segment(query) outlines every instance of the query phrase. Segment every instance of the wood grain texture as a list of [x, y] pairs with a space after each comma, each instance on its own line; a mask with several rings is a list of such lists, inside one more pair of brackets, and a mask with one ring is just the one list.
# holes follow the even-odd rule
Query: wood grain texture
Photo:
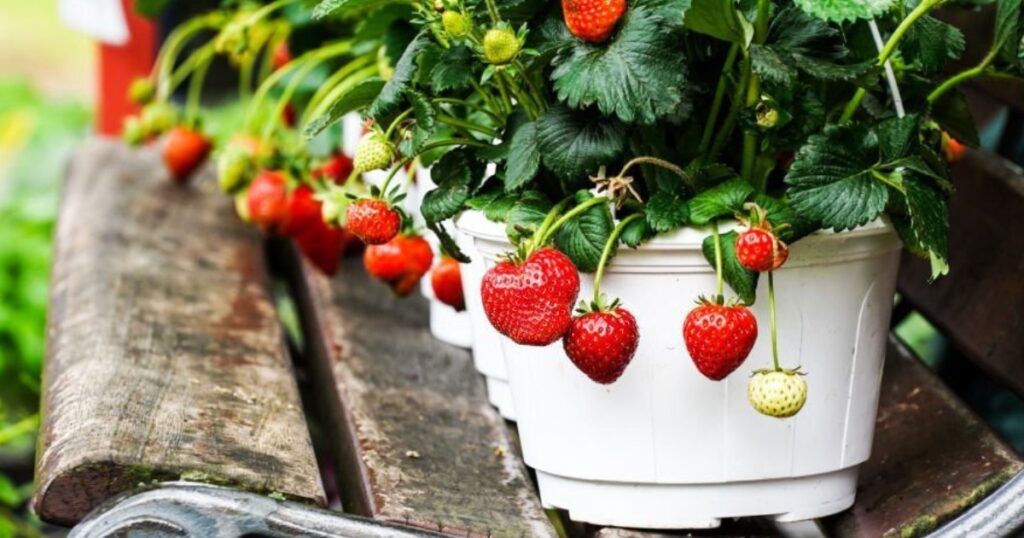
[[989, 374], [1024, 397], [1024, 299], [1024, 235], [1016, 231], [1024, 228], [1024, 178], [1017, 167], [997, 156], [977, 151], [971, 151], [954, 169], [955, 194], [950, 204], [950, 274], [932, 283], [928, 283], [929, 269], [927, 261], [905, 256], [900, 275], [899, 288], [904, 297], [947, 336], [957, 348]]
[[505, 423], [489, 405], [482, 380], [474, 370], [469, 352], [436, 341], [427, 330], [427, 302], [418, 294], [405, 299], [395, 299], [387, 288], [366, 276], [359, 259], [349, 259], [332, 281], [306, 265], [296, 266], [297, 297], [305, 316], [307, 337], [312, 344], [313, 376], [325, 382], [320, 391], [330, 415], [343, 477], [343, 502], [347, 509], [363, 515], [458, 536], [554, 536], [522, 463], [512, 448]]
[[823, 520], [830, 535], [841, 537], [906, 537], [923, 536], [980, 501], [1024, 468], [1021, 459], [954, 395], [907, 349], [893, 337], [890, 342], [884, 374], [872, 456], [862, 467], [856, 504], [848, 511]]
[[188, 188], [172, 184], [154, 150], [134, 151], [117, 143], [92, 140], [79, 150], [70, 166], [58, 225], [44, 385], [44, 414], [37, 467], [38, 490], [32, 505], [42, 519], [64, 525], [75, 523], [100, 502], [139, 483], [178, 478], [228, 485], [258, 492], [276, 492], [295, 499], [324, 503], [324, 496], [290, 362], [270, 295], [261, 238], [234, 216], [229, 199], [218, 193], [210, 172]]

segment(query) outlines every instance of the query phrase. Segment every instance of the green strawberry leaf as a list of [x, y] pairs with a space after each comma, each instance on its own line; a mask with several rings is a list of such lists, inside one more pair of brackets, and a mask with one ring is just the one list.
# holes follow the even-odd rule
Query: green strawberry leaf
[[512, 243], [517, 244], [529, 234], [533, 233], [544, 219], [553, 206], [546, 196], [537, 191], [525, 191], [508, 212], [506, 219], [506, 233]]
[[387, 4], [397, 2], [401, 0], [321, 0], [313, 9], [311, 15], [314, 20], [321, 19], [330, 15], [344, 15], [354, 13], [360, 10], [373, 7], [381, 7]]
[[470, 87], [476, 75], [476, 71], [471, 67], [477, 64], [474, 52], [463, 44], [445, 49], [438, 47], [439, 52], [437, 62], [433, 64], [429, 72], [429, 82], [434, 92], [439, 93], [452, 90], [461, 90]]
[[860, 19], [871, 19], [882, 15], [894, 6], [895, 0], [795, 0], [795, 4], [809, 14], [818, 18], [838, 23]]
[[1010, 65], [1019, 66], [1021, 46], [1022, 4], [1022, 0], [997, 0], [996, 25], [994, 47], [998, 49], [999, 60]]
[[541, 159], [541, 152], [537, 134], [537, 125], [533, 121], [520, 126], [512, 136], [509, 150], [508, 163], [505, 175], [505, 191], [514, 191], [525, 185], [535, 177], [540, 167]]
[[431, 171], [438, 186], [424, 195], [421, 207], [421, 213], [428, 224], [436, 223], [453, 217], [461, 211], [470, 197], [475, 185], [478, 184], [484, 173], [483, 166], [472, 158], [472, 151], [467, 148], [461, 148], [445, 153], [434, 165]]
[[801, 216], [819, 223], [824, 228], [839, 230], [852, 229], [876, 219], [885, 209], [889, 194], [885, 176], [878, 169], [880, 153], [878, 136], [861, 125], [830, 126], [821, 134], [812, 136], [798, 152], [785, 181], [790, 187], [788, 193], [793, 206]]
[[[569, 257], [580, 271], [587, 273], [596, 271], [601, 255], [614, 227], [614, 223], [607, 203], [593, 206], [577, 217], [566, 222], [556, 233], [554, 237], [554, 243], [558, 249]], [[575, 203], [579, 204], [594, 197], [587, 191], [579, 191], [575, 196]]]
[[555, 67], [551, 75], [558, 98], [572, 108], [581, 109], [595, 105], [605, 116], [616, 116], [624, 122], [650, 124], [662, 118], [675, 115], [684, 101], [682, 88], [687, 86], [685, 60], [679, 36], [666, 26], [655, 11], [642, 7], [633, 7], [627, 13], [620, 29], [610, 43], [593, 44], [577, 40], [558, 51], [552, 63]]
[[437, 113], [428, 97], [421, 93], [410, 89], [406, 94], [413, 108], [413, 114], [416, 120], [413, 130], [412, 143], [412, 147], [413, 153], [417, 152], [433, 135], [436, 124], [436, 117]]
[[[744, 303], [752, 306], [756, 300], [756, 292], [758, 277], [758, 273], [749, 270], [740, 263], [736, 256], [735, 245], [738, 234], [735, 230], [721, 235], [723, 270], [723, 279]], [[713, 268], [717, 269], [715, 250], [714, 235], [705, 238], [702, 244], [702, 252]]]
[[649, 224], [646, 217], [632, 220], [623, 229], [620, 236], [620, 241], [631, 248], [636, 249], [644, 243], [655, 237], [656, 233]]
[[429, 31], [423, 30], [407, 46], [395, 66], [393, 75], [385, 84], [377, 97], [367, 109], [366, 115], [376, 119], [386, 115], [391, 112], [400, 104], [407, 89], [411, 87], [411, 83], [416, 74], [416, 58], [422, 49], [430, 43]]
[[663, 191], [659, 191], [651, 196], [645, 208], [646, 222], [655, 233], [665, 233], [679, 228], [686, 225], [690, 218], [690, 208], [687, 203], [678, 196]]
[[563, 107], [556, 107], [551, 109], [536, 122], [536, 139], [540, 149], [544, 165], [564, 179], [585, 184], [589, 175], [596, 173], [601, 165], [605, 165], [619, 157], [625, 148], [626, 141], [623, 126], [617, 122], [594, 114], [575, 113]]
[[693, 0], [692, 4], [685, 14], [684, 23], [687, 28], [695, 32], [711, 36], [718, 39], [747, 46], [752, 40], [754, 31], [752, 26], [747, 20], [736, 8], [733, 0]]
[[744, 179], [736, 178], [704, 191], [697, 195], [689, 201], [690, 219], [694, 224], [703, 225], [719, 218], [732, 216], [743, 211], [743, 206], [754, 193], [754, 189]]
[[332, 103], [325, 113], [312, 119], [305, 127], [303, 133], [307, 139], [312, 139], [329, 127], [339, 121], [345, 115], [360, 109], [370, 104], [381, 92], [385, 85], [384, 81], [375, 77], [361, 82]]
[[910, 251], [930, 259], [932, 273], [931, 278], [935, 279], [948, 273], [948, 205], [945, 196], [933, 186], [933, 183], [921, 177], [912, 171], [905, 170], [901, 173], [905, 194], [904, 199], [908, 220], [904, 221], [905, 225], [896, 227]]
[[958, 89], [947, 93], [934, 104], [931, 111], [931, 118], [952, 136], [964, 144], [976, 148], [980, 146], [980, 138], [977, 131], [975, 122], [967, 103], [965, 95]]
[[900, 46], [901, 53], [908, 63], [916, 63], [924, 73], [929, 74], [937, 73], [947, 66], [951, 60], [959, 59], [965, 48], [966, 42], [963, 33], [956, 27], [930, 16], [926, 16], [921, 18], [910, 27]]
[[482, 211], [487, 219], [494, 222], [504, 222], [512, 208], [519, 199], [519, 194], [506, 193], [499, 191], [493, 191], [484, 194], [480, 194], [470, 199], [466, 202], [466, 206], [472, 209]]
[[882, 163], [893, 161], [909, 154], [918, 143], [918, 137], [920, 118], [917, 114], [909, 114], [901, 118], [890, 118], [877, 125], [876, 130]]
[[827, 80], [850, 80], [866, 73], [874, 65], [871, 61], [854, 64], [841, 63], [849, 54], [840, 31], [826, 22], [812, 17], [793, 7], [789, 7], [782, 10], [772, 19], [766, 43], [750, 45], [752, 67], [764, 78], [787, 86], [795, 84], [797, 75], [801, 72], [818, 79]]

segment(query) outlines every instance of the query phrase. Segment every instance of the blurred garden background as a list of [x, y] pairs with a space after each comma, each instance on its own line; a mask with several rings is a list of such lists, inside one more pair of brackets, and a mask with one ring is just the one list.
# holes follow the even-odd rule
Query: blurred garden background
[[44, 347], [44, 332], [51, 251], [51, 238], [58, 201], [59, 186], [65, 163], [75, 144], [89, 133], [91, 119], [90, 105], [94, 94], [94, 44], [87, 38], [63, 27], [58, 20], [56, 1], [0, 0], [0, 537], [41, 535], [44, 531], [25, 511], [24, 502], [31, 493], [32, 466], [38, 415], [39, 384]]

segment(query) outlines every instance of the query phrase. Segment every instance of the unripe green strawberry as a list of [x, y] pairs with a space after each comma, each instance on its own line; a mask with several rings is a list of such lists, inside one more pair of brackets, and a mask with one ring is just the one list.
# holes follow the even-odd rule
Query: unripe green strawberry
[[145, 130], [138, 116], [130, 116], [125, 118], [122, 130], [122, 137], [125, 142], [130, 145], [139, 145], [147, 138]]
[[142, 111], [140, 117], [141, 124], [146, 136], [154, 136], [165, 132], [175, 126], [177, 117], [176, 111], [170, 104], [163, 102], [155, 102], [146, 106]]
[[354, 159], [354, 168], [357, 173], [361, 173], [375, 170], [386, 169], [391, 165], [394, 157], [394, 152], [391, 145], [384, 139], [382, 135], [375, 133], [369, 133], [362, 138], [357, 146]]
[[217, 160], [218, 176], [218, 183], [223, 192], [230, 194], [235, 192], [246, 184], [254, 169], [254, 161], [252, 155], [243, 148], [236, 146], [228, 146], [221, 154]]
[[779, 418], [787, 418], [796, 415], [803, 407], [807, 398], [807, 385], [801, 374], [795, 371], [780, 370], [776, 371], [768, 370], [762, 370], [754, 373], [748, 385], [748, 398], [755, 410], [764, 415]]
[[460, 12], [452, 10], [447, 10], [442, 15], [442, 22], [445, 30], [452, 38], [462, 38], [468, 33], [468, 24], [465, 16]]
[[248, 194], [246, 190], [243, 190], [234, 195], [234, 205], [237, 214], [242, 221], [247, 223], [251, 221], [248, 203]]
[[483, 42], [484, 57], [490, 64], [501, 65], [508, 64], [516, 57], [520, 50], [521, 44], [515, 33], [508, 29], [504, 28], [493, 28], [485, 34]]
[[140, 78], [133, 81], [130, 86], [128, 94], [130, 101], [138, 105], [145, 105], [150, 103], [154, 98], [156, 91], [155, 86], [152, 81], [147, 78]]
[[761, 104], [756, 108], [755, 115], [758, 126], [765, 129], [770, 129], [775, 127], [778, 123], [780, 114], [776, 108], [765, 104]]

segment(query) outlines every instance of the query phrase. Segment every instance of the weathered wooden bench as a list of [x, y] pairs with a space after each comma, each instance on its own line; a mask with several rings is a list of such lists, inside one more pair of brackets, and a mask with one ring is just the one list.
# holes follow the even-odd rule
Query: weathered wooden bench
[[[58, 231], [35, 511], [45, 520], [74, 527], [77, 536], [118, 536], [133, 530], [144, 535], [237, 536], [551, 536], [652, 537], [664, 535], [580, 525], [543, 509], [516, 449], [514, 426], [502, 421], [490, 405], [467, 352], [436, 342], [426, 329], [426, 303], [418, 297], [398, 301], [363, 273], [358, 260], [349, 260], [332, 280], [305, 265], [287, 244], [276, 243], [268, 259], [259, 235], [239, 222], [208, 174], [189, 188], [174, 187], [165, 177], [155, 152], [130, 150], [112, 142], [91, 141], [82, 148], [70, 166]], [[952, 536], [1010, 535], [1024, 516], [1024, 462], [894, 336], [890, 343], [872, 458], [863, 469], [857, 505], [843, 514], [800, 526], [778, 527], [764, 519], [733, 521], [709, 535], [919, 536], [934, 532]], [[973, 151], [955, 173], [958, 193], [953, 205], [952, 274], [929, 287], [919, 261], [908, 259], [901, 280], [901, 313], [911, 304], [945, 332], [959, 352], [1020, 394], [1023, 388], [1024, 326], [1017, 306], [1024, 297], [1022, 238], [1004, 231], [1024, 225], [1024, 177], [999, 158]], [[275, 311], [273, 276], [286, 280], [302, 321], [304, 347], [292, 358]], [[327, 433], [322, 455], [315, 454], [310, 429]], [[310, 399], [301, 399], [295, 373], [308, 383]]]

